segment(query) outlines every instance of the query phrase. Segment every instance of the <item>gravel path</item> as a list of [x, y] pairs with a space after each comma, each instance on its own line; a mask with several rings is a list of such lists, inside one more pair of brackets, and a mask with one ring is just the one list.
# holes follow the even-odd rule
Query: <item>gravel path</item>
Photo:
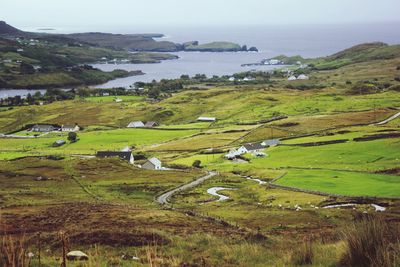
[[185, 184], [179, 187], [162, 194], [163, 195], [158, 196], [156, 199], [157, 202], [164, 205], [167, 204], [168, 204], [168, 199], [173, 195], [179, 192], [195, 187], [207, 180], [217, 175], [219, 173], [215, 172], [208, 172], [208, 174], [197, 179], [187, 184]]

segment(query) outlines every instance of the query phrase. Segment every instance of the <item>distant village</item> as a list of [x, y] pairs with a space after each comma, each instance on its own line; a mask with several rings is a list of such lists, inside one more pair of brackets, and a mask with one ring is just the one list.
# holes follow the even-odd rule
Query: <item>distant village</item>
[[[155, 157], [148, 158], [140, 165], [136, 164], [133, 152], [128, 146], [119, 151], [97, 151], [94, 155], [88, 157], [107, 158], [117, 158], [144, 169], [153, 170], [170, 170], [170, 169], [162, 166], [162, 161]], [[267, 155], [264, 151], [266, 148], [276, 146], [280, 144], [279, 139], [272, 139], [257, 143], [247, 143], [237, 148], [231, 149], [228, 153], [224, 155], [225, 159], [239, 162], [245, 160], [243, 157], [244, 154], [250, 154], [256, 157], [266, 157]], [[31, 138], [35, 138], [41, 135], [48, 134], [54, 132], [61, 132], [68, 133], [68, 140], [71, 133], [75, 134], [84, 129], [77, 124], [65, 125], [60, 126], [51, 124], [36, 124], [28, 127], [27, 131], [34, 133], [36, 134]], [[130, 121], [125, 128], [152, 128], [160, 126], [159, 122], [153, 121]], [[212, 123], [217, 121], [216, 117], [199, 116], [196, 121], [199, 122], [207, 122]], [[66, 144], [66, 140], [58, 140], [53, 143], [52, 147], [60, 147]], [[20, 138], [26, 138], [25, 136]]]

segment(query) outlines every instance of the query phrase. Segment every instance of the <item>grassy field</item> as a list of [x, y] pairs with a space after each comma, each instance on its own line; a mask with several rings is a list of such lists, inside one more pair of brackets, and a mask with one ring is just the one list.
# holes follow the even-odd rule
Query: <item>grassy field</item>
[[[394, 78], [400, 74], [398, 57], [384, 60], [368, 48], [365, 57], [349, 55], [349, 51], [315, 62], [317, 70], [310, 70], [310, 80], [291, 83], [286, 78], [274, 77], [267, 84], [219, 86], [209, 88], [183, 90], [156, 102], [140, 96], [122, 96], [123, 103], [114, 103], [114, 96], [81, 98], [38, 106], [25, 106], [0, 109], [0, 132], [29, 137], [32, 133], [22, 129], [29, 124], [41, 123], [70, 124], [77, 123], [85, 128], [78, 135], [79, 141], [55, 148], [50, 145], [57, 140], [67, 140], [66, 133], [49, 133], [36, 138], [0, 138], [0, 236], [26, 234], [28, 251], [38, 252], [38, 232], [42, 243], [42, 266], [59, 266], [61, 257], [60, 230], [68, 236], [68, 250], [81, 250], [89, 254], [90, 260], [85, 263], [71, 263], [67, 266], [299, 266], [347, 266], [346, 256], [350, 249], [346, 243], [352, 236], [344, 233], [352, 226], [365, 232], [368, 240], [375, 235], [357, 224], [371, 218], [378, 219], [377, 230], [388, 231], [395, 238], [400, 220], [400, 180], [399, 175], [400, 157], [399, 118], [382, 125], [374, 124], [399, 112], [399, 92], [391, 89], [397, 82]], [[164, 166], [180, 169], [165, 171], [145, 170], [116, 159], [76, 158], [71, 155], [94, 155], [97, 150], [121, 150], [130, 147], [133, 154], [159, 158]], [[248, 142], [258, 142], [271, 138], [281, 138], [280, 145], [264, 149], [265, 157], [244, 154], [240, 159], [227, 160], [223, 157], [228, 151]], [[190, 189], [178, 192], [169, 199], [170, 203], [163, 206], [155, 202], [158, 195], [199, 178], [212, 170], [219, 171], [217, 175]], [[138, 120], [159, 122], [160, 126], [154, 129], [126, 129], [127, 123]], [[358, 94], [351, 91], [354, 84], [365, 81], [376, 84], [377, 91]], [[223, 201], [207, 192], [211, 187], [224, 187], [219, 193], [229, 198]], [[213, 123], [196, 122], [199, 116], [215, 116], [218, 120]], [[379, 49], [385, 58], [398, 48], [383, 46]], [[139, 261], [124, 261], [121, 257], [123, 253], [139, 257]], [[329, 205], [352, 203], [352, 207], [324, 208]], [[382, 212], [377, 212], [371, 204], [378, 204], [386, 209]], [[200, 161], [200, 168], [191, 167], [195, 161]], [[305, 256], [312, 257], [308, 265], [303, 260]], [[38, 266], [37, 258], [33, 258], [32, 266]], [[367, 136], [372, 140], [356, 141]], [[61, 159], [48, 155], [63, 155]], [[142, 164], [143, 160], [136, 159], [136, 164]], [[398, 246], [398, 240], [389, 246]], [[395, 249], [389, 253], [398, 254]]]
[[0, 139], [0, 157], [11, 159], [13, 155], [20, 155], [21, 152], [27, 155], [63, 155], [84, 154], [93, 155], [100, 150], [110, 150], [119, 151], [127, 147], [135, 147], [139, 149], [143, 146], [165, 142], [171, 140], [188, 136], [195, 134], [197, 130], [178, 130], [180, 131], [166, 130], [138, 129], [119, 129], [113, 130], [93, 131], [78, 133], [79, 142], [73, 143], [68, 143], [60, 147], [51, 147], [56, 140], [63, 140], [67, 141], [67, 134], [63, 133], [45, 135], [38, 138], [22, 139], [4, 138]]

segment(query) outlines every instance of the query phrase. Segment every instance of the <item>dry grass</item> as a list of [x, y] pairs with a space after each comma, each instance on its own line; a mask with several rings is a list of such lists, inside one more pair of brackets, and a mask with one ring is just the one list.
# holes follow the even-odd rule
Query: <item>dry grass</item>
[[304, 240], [304, 241], [295, 252], [292, 257], [292, 260], [295, 265], [309, 265], [313, 263], [314, 254], [313, 251], [313, 246], [312, 241], [308, 239], [309, 240]]
[[389, 267], [394, 266], [399, 266], [400, 262], [400, 228], [398, 224], [390, 224], [378, 217], [371, 216], [364, 218], [360, 221], [352, 224], [344, 231], [345, 238], [347, 243], [347, 250], [341, 261], [342, 264], [347, 266], [378, 267], [385, 266]]
[[10, 235], [5, 235], [1, 238], [0, 247], [0, 266], [15, 267], [24, 267], [29, 266], [30, 260], [27, 255], [27, 239], [25, 235], [18, 235], [14, 236]]

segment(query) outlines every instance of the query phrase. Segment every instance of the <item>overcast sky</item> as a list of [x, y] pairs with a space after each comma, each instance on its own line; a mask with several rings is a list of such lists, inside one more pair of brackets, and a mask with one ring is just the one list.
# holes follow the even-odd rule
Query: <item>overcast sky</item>
[[366, 23], [400, 21], [399, 11], [400, 7], [400, 0], [0, 0], [0, 19], [18, 27], [37, 26], [55, 27], [110, 26], [134, 25], [151, 27], [156, 26], [161, 27], [183, 25], [187, 26], [230, 25], [241, 25], [308, 24]]

